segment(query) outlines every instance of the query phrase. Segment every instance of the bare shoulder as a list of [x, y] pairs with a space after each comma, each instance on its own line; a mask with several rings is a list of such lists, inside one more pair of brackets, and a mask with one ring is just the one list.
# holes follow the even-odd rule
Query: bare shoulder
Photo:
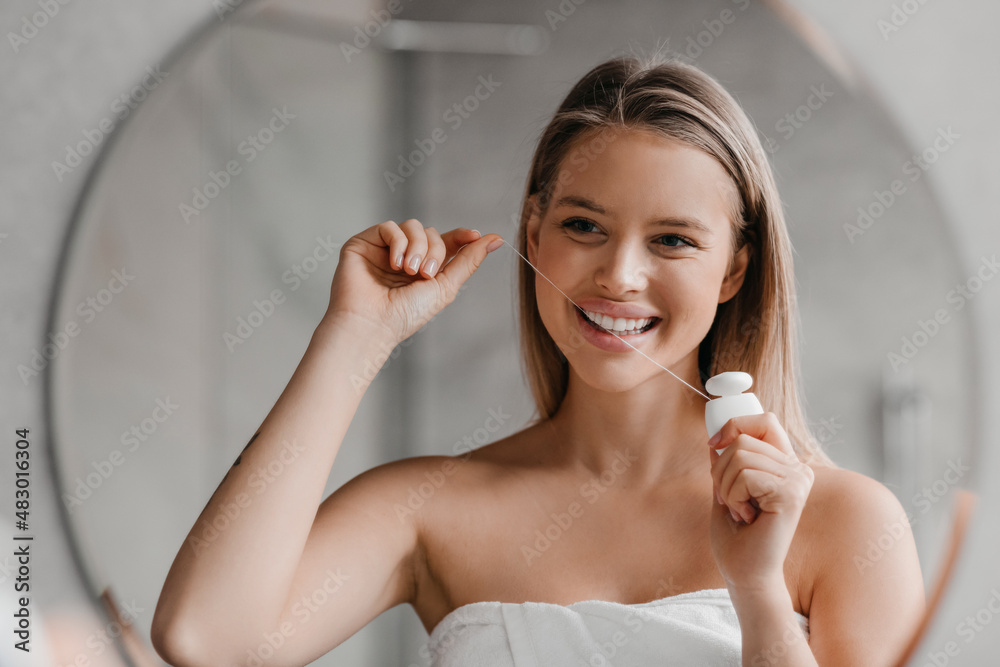
[[[816, 465], [813, 486], [800, 521], [807, 564], [805, 582], [808, 592], [803, 607], [810, 618], [811, 644], [816, 655], [839, 664], [859, 664], [880, 655], [890, 662], [892, 653], [909, 639], [909, 633], [922, 615], [925, 601], [922, 576], [908, 514], [893, 492], [879, 481], [854, 471]], [[841, 640], [847, 635], [855, 640], [846, 644]], [[884, 664], [877, 659], [867, 664]]]
[[527, 429], [497, 441], [474, 448], [461, 449], [453, 455], [422, 455], [395, 460], [373, 467], [351, 480], [349, 484], [361, 484], [383, 499], [383, 511], [390, 511], [398, 521], [413, 517], [419, 527], [434, 514], [427, 511], [435, 506], [448, 508], [458, 499], [469, 499], [470, 494], [489, 488], [491, 483], [510, 476], [510, 472], [521, 467], [532, 465], [531, 454], [525, 454], [524, 440]]
[[879, 481], [863, 474], [847, 469], [824, 466], [814, 466], [814, 480], [807, 508], [822, 518], [825, 530], [837, 526], [850, 531], [852, 526], [863, 526], [871, 520], [906, 519], [904, 510], [894, 493]]
[[519, 512], [509, 512], [511, 500], [522, 496], [523, 476], [518, 473], [530, 464], [532, 448], [523, 445], [521, 432], [502, 440], [450, 455], [423, 455], [398, 460], [370, 469], [371, 491], [379, 496], [379, 512], [381, 520], [408, 526], [415, 544], [414, 558], [410, 564], [410, 575], [413, 585], [409, 600], [428, 632], [456, 605], [453, 599], [456, 595], [462, 600], [471, 594], [465, 588], [481, 586], [482, 572], [493, 570], [495, 552], [489, 548], [482, 548], [490, 534], [503, 534], [508, 528], [503, 522], [516, 520]]
[[[833, 568], [843, 567], [844, 546], [852, 544], [855, 548], [872, 540], [886, 544], [883, 532], [897, 540], [905, 538], [913, 542], [907, 514], [894, 493], [878, 480], [852, 470], [815, 465], [813, 485], [800, 521], [806, 539], [810, 559], [817, 577]], [[853, 557], [848, 564], [854, 567]]]

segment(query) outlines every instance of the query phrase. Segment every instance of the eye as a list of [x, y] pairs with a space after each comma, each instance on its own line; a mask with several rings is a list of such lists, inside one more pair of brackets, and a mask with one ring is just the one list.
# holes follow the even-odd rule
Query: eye
[[[677, 235], [669, 234], [671, 235], [665, 235], [659, 238], [662, 239], [669, 239], [676, 240], [682, 243], [691, 247], [696, 247], [696, 245], [689, 240], [684, 237]], [[663, 243], [664, 246], [669, 247], [680, 247], [680, 244], [668, 243]]]
[[585, 233], [588, 231], [575, 226], [580, 224], [587, 225], [594, 225], [594, 223], [588, 220], [581, 218], [572, 218], [563, 222], [561, 226], [564, 228], [568, 228], [574, 231]]

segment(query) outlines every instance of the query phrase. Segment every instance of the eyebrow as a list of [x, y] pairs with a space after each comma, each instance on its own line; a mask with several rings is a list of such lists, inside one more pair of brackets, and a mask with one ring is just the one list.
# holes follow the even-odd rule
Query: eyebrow
[[[653, 221], [652, 224], [660, 226], [677, 226], [695, 229], [707, 234], [712, 234], [712, 230], [707, 225], [696, 218], [671, 216]], [[560, 198], [556, 203], [556, 207], [565, 206], [583, 208], [603, 215], [607, 213], [606, 209], [593, 201], [581, 196], [568, 195]]]

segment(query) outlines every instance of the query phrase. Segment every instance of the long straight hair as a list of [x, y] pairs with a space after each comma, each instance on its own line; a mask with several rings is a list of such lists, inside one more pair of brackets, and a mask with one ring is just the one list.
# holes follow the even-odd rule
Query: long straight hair
[[[742, 370], [754, 376], [753, 390], [766, 410], [774, 413], [785, 429], [799, 458], [813, 465], [835, 466], [809, 428], [801, 405], [797, 331], [798, 323], [791, 245], [776, 184], [769, 163], [755, 129], [737, 101], [713, 77], [674, 56], [658, 54], [643, 60], [629, 56], [613, 58], [594, 67], [573, 86], [540, 136], [532, 161], [521, 207], [517, 239], [519, 251], [527, 257], [527, 223], [534, 209], [543, 216], [553, 191], [565, 170], [563, 160], [572, 144], [588, 135], [598, 140], [602, 131], [620, 129], [650, 130], [699, 149], [715, 158], [729, 175], [739, 196], [730, 195], [731, 225], [730, 258], [745, 244], [749, 244], [750, 260], [738, 294], [718, 306], [714, 322], [699, 347], [698, 366], [702, 382], [725, 370]], [[542, 323], [536, 299], [534, 270], [523, 262], [519, 263], [518, 302], [522, 360], [537, 409], [536, 422], [552, 418], [564, 399], [568, 384], [568, 363]]]

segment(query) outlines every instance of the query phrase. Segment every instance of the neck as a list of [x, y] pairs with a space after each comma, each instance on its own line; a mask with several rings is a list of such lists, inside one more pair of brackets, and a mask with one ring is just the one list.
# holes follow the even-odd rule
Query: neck
[[[708, 474], [710, 464], [704, 415], [705, 399], [666, 372], [659, 372], [640, 384], [623, 391], [607, 391], [586, 383], [570, 366], [567, 394], [549, 423], [556, 432], [560, 456], [567, 464], [581, 466], [597, 476], [610, 469], [621, 470], [624, 461], [630, 461], [627, 487], [637, 489], [658, 488], [667, 483]], [[685, 381], [703, 391], [697, 368], [697, 351], [670, 369]]]

